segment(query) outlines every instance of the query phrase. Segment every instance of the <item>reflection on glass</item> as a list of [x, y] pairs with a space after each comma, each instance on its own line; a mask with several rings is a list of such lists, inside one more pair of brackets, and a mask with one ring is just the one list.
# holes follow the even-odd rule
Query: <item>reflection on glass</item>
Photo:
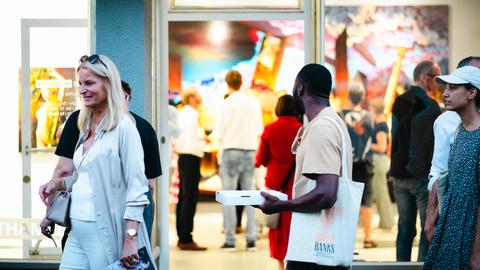
[[[447, 5], [405, 6], [385, 6], [366, 5], [362, 6], [326, 6], [325, 11], [325, 51], [327, 66], [332, 72], [334, 79], [334, 90], [336, 102], [339, 104], [338, 108], [348, 107], [347, 94], [348, 85], [353, 81], [361, 82], [366, 88], [366, 98], [363, 106], [367, 106], [367, 101], [377, 97], [385, 97], [385, 106], [388, 113], [396, 96], [404, 92], [413, 81], [413, 68], [422, 60], [431, 59], [439, 64], [443, 72], [448, 70], [449, 49], [448, 44], [449, 34], [449, 11]], [[432, 97], [440, 101], [438, 93], [432, 93]]]
[[[213, 130], [217, 112], [224, 101], [229, 95], [228, 88], [225, 81], [225, 75], [230, 69], [237, 70], [242, 76], [242, 90], [258, 98], [262, 108], [264, 125], [270, 123], [276, 119], [274, 111], [278, 96], [291, 92], [296, 75], [304, 64], [304, 21], [216, 21], [194, 22], [169, 22], [169, 90], [170, 100], [175, 104], [182, 92], [192, 87], [198, 90], [203, 99], [202, 107], [199, 111], [200, 117], [199, 122], [208, 137]], [[202, 162], [201, 173], [205, 180], [200, 183], [201, 192], [211, 192], [219, 189], [220, 183], [218, 175], [217, 160], [218, 146], [212, 136]], [[172, 182], [173, 187], [178, 179], [174, 176]], [[177, 109], [182, 109], [180, 104]]]

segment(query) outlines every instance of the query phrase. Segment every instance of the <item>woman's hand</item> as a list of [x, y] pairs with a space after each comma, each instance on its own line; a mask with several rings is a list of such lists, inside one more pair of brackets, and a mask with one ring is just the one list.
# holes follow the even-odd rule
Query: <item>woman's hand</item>
[[133, 236], [125, 236], [123, 247], [121, 260], [122, 264], [128, 268], [133, 268], [138, 264], [139, 260], [137, 244], [137, 236], [131, 237]]
[[472, 270], [480, 270], [480, 248], [479, 241], [480, 237], [479, 230], [480, 226], [478, 223], [480, 219], [480, 210], [479, 210], [477, 218], [476, 233], [473, 247], [469, 263], [469, 269]]
[[51, 238], [53, 233], [54, 233], [55, 227], [55, 223], [49, 220], [45, 217], [40, 224], [41, 229], [41, 233], [46, 236], [46, 237]]
[[55, 194], [56, 191], [61, 187], [63, 179], [53, 179], [44, 184], [39, 187], [39, 195], [42, 201], [45, 205], [49, 205], [47, 203], [47, 199], [50, 195]]
[[470, 259], [469, 265], [469, 269], [472, 270], [480, 270], [480, 254], [477, 254], [473, 253]]
[[432, 215], [427, 214], [427, 215], [424, 228], [427, 240], [430, 244], [432, 242], [433, 238], [435, 232], [439, 217], [439, 208], [437, 207]]
[[[432, 187], [431, 191], [428, 194], [428, 202], [426, 212], [426, 218], [424, 228], [426, 236], [428, 242], [431, 243], [433, 239], [440, 213], [437, 192], [438, 187], [437, 186], [437, 182], [435, 182]], [[430, 174], [429, 179], [429, 181], [432, 177]]]

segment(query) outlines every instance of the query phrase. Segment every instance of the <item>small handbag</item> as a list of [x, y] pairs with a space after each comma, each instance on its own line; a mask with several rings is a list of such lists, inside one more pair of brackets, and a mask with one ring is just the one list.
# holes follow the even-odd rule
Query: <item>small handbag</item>
[[[70, 227], [70, 216], [69, 216], [71, 197], [71, 193], [67, 190], [63, 190], [61, 191], [57, 191], [56, 195], [49, 208], [47, 212], [46, 218], [51, 221], [58, 225], [65, 227]], [[76, 169], [73, 174], [73, 183], [75, 183], [77, 179], [77, 174]], [[86, 154], [84, 154], [80, 162], [77, 170], [79, 169], [83, 162], [85, 158]], [[79, 145], [78, 143], [76, 149], [77, 149]]]
[[71, 226], [70, 225], [69, 213], [71, 198], [71, 193], [67, 191], [58, 191], [51, 205], [48, 210], [46, 218], [58, 225], [65, 227]]
[[[265, 226], [266, 226], [270, 229], [276, 229], [278, 226], [280, 217], [280, 213], [275, 213], [271, 214], [266, 214], [265, 217]], [[294, 160], [284, 180], [281, 188], [288, 188], [289, 181], [292, 175], [295, 168], [295, 162]]]

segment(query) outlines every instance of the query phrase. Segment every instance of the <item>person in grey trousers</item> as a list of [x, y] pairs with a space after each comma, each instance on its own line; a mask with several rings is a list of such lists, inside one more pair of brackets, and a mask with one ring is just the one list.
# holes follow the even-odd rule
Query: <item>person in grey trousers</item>
[[[259, 140], [263, 130], [262, 114], [261, 109], [260, 102], [253, 96], [240, 89], [242, 84], [242, 75], [237, 71], [233, 70], [228, 72], [225, 78], [229, 89], [230, 94], [228, 98], [224, 100], [214, 127], [214, 137], [220, 145], [222, 152], [220, 168], [220, 174], [223, 190], [236, 190], [239, 184], [242, 190], [250, 190], [255, 189], [254, 177], [255, 163], [255, 152], [259, 144]], [[222, 250], [231, 251], [235, 250], [236, 246], [236, 234], [235, 230], [237, 221], [235, 206], [223, 206], [225, 241], [221, 248]], [[255, 209], [251, 206], [246, 206], [247, 222], [246, 234], [247, 242], [247, 250], [252, 251], [256, 250], [257, 231], [257, 227], [255, 219]]]

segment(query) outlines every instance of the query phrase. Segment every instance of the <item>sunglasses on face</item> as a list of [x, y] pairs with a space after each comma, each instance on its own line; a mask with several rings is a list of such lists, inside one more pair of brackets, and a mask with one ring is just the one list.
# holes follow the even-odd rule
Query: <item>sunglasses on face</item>
[[79, 61], [82, 63], [86, 61], [90, 62], [92, 64], [96, 64], [97, 62], [101, 63], [104, 67], [108, 69], [104, 62], [101, 60], [99, 55], [95, 54], [88, 56], [86, 55], [82, 56]]

